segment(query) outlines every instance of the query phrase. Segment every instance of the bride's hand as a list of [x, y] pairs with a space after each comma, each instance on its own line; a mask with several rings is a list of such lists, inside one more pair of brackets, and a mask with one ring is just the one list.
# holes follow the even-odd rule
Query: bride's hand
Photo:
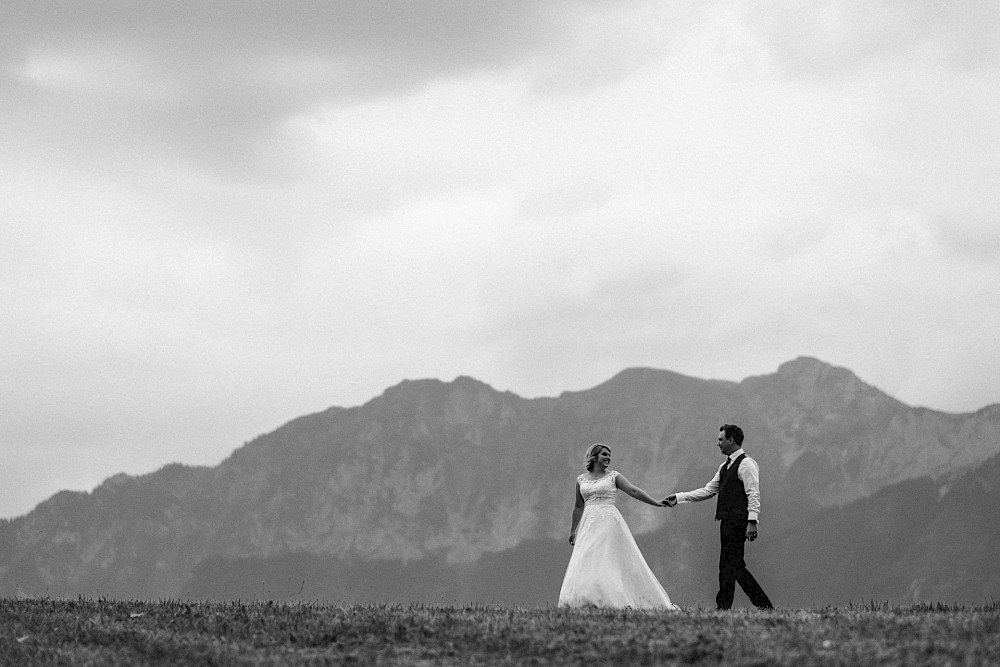
[[568, 541], [569, 541], [570, 545], [575, 546], [575, 535], [571, 534]]

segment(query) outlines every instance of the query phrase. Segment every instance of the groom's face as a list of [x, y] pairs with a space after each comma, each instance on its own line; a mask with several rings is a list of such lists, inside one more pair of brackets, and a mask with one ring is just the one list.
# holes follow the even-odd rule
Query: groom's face
[[718, 438], [718, 446], [723, 455], [728, 456], [738, 449], [734, 440], [726, 437], [725, 432], [720, 430]]

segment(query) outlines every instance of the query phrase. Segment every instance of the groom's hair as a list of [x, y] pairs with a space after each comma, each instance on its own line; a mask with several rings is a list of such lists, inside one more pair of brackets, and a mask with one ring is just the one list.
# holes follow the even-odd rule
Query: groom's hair
[[594, 443], [588, 450], [585, 459], [585, 466], [588, 473], [593, 471], [594, 464], [601, 449], [607, 449], [610, 454], [611, 448], [602, 443]]
[[727, 438], [733, 439], [737, 446], [741, 447], [744, 439], [744, 435], [741, 428], [732, 424], [725, 424], [720, 427], [720, 431], [724, 431], [726, 439]]

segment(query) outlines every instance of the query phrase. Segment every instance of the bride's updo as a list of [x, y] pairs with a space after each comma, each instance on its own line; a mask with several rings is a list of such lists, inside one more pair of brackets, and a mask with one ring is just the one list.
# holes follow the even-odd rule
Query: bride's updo
[[595, 443], [588, 448], [585, 458], [585, 468], [588, 472], [592, 472], [594, 465], [599, 454], [602, 449], [607, 449], [610, 455], [611, 450], [608, 446], [602, 443]]

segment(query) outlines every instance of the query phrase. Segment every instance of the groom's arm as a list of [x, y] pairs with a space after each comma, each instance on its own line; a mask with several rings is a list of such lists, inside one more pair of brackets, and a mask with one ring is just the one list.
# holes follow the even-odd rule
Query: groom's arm
[[718, 492], [720, 481], [720, 473], [718, 470], [714, 477], [703, 487], [693, 491], [676, 493], [676, 499], [678, 504], [689, 502], [699, 502], [715, 496]]
[[736, 472], [744, 485], [748, 503], [748, 516], [746, 530], [746, 541], [755, 541], [758, 536], [757, 524], [760, 508], [759, 475], [759, 468], [755, 461], [749, 458], [745, 458]]
[[760, 510], [759, 468], [756, 462], [749, 458], [745, 458], [737, 472], [744, 486], [748, 502], [748, 521], [757, 522]]

